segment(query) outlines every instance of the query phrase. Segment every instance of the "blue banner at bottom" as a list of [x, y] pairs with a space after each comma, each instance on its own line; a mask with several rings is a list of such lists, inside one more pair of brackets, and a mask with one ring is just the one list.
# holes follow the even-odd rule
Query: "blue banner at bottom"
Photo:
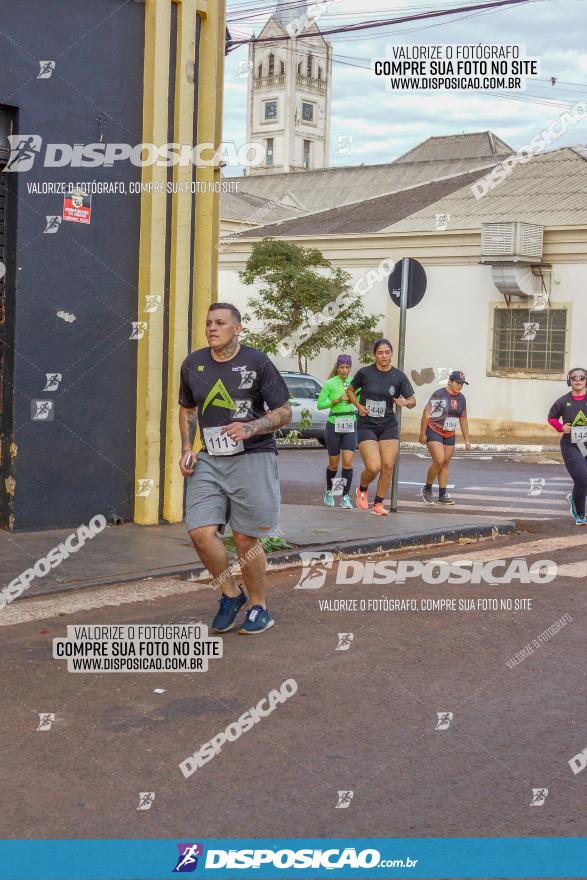
[[388, 878], [553, 878], [587, 878], [587, 838], [454, 838], [444, 839], [410, 838], [313, 839], [303, 838], [266, 839], [184, 839], [174, 840], [29, 840], [0, 842], [0, 874], [3, 880], [30, 880], [32, 876], [50, 880], [161, 880], [189, 873], [194, 879], [214, 877], [224, 880], [241, 877], [301, 879], [362, 877], [366, 880], [384, 880]]

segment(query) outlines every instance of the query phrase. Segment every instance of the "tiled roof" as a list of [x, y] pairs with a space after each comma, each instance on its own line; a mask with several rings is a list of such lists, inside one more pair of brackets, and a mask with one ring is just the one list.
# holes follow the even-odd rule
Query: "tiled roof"
[[[299, 213], [330, 209], [395, 192], [427, 182], [437, 181], [474, 171], [480, 168], [489, 168], [496, 164], [498, 158], [491, 146], [491, 139], [500, 156], [513, 152], [504, 142], [488, 131], [475, 135], [457, 135], [453, 137], [431, 138], [396, 161], [384, 164], [337, 167], [307, 171], [256, 175], [238, 178], [240, 192], [267, 198], [290, 198], [302, 207]], [[423, 149], [431, 140], [440, 142], [435, 149], [436, 158], [414, 161], [408, 158], [411, 154]], [[465, 151], [461, 144], [462, 138], [473, 138], [469, 152], [474, 148], [478, 150], [478, 155], [467, 157], [458, 156]], [[430, 150], [427, 146], [424, 153], [429, 154]], [[485, 155], [482, 148], [484, 143]]]
[[443, 160], [448, 157], [455, 159], [478, 158], [482, 157], [505, 156], [513, 152], [512, 148], [490, 131], [485, 131], [465, 134], [431, 137], [395, 160], [399, 163]]
[[517, 164], [510, 175], [480, 198], [476, 199], [469, 185], [453, 192], [389, 225], [391, 231], [419, 231], [432, 228], [431, 224], [436, 213], [449, 214], [448, 230], [479, 229], [482, 222], [520, 221], [550, 226], [587, 225], [587, 147], [562, 148], [536, 156], [528, 162]]
[[469, 185], [485, 173], [482, 169], [477, 171], [436, 182], [421, 185], [395, 193], [385, 195], [336, 208], [307, 215], [264, 226], [241, 233], [241, 237], [256, 237], [263, 236], [282, 237], [286, 236], [377, 232], [393, 224], [465, 186]]
[[262, 223], [273, 222], [299, 215], [301, 211], [297, 208], [290, 207], [279, 204], [276, 200], [261, 197], [239, 191], [238, 193], [230, 192], [222, 192], [220, 214], [223, 219], [240, 221], [244, 224], [248, 223], [257, 225]]

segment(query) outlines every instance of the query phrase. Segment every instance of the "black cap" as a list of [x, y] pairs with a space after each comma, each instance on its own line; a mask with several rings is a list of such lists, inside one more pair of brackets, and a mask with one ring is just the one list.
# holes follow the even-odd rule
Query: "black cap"
[[469, 384], [465, 379], [465, 375], [461, 370], [456, 370], [451, 373], [449, 377], [449, 381], [454, 381], [462, 383], [467, 385]]

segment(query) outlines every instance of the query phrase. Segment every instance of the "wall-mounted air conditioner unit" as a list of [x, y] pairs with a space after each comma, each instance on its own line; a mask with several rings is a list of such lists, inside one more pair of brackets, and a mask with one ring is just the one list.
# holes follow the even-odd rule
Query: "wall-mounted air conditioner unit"
[[539, 264], [542, 260], [543, 248], [543, 226], [521, 222], [504, 222], [502, 223], [483, 223], [481, 235], [481, 262], [490, 264], [511, 263]]

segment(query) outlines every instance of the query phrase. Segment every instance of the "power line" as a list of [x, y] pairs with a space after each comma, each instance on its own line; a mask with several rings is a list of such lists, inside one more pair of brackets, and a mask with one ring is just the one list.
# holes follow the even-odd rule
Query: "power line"
[[[320, 29], [320, 33], [323, 37], [329, 34], [344, 33], [381, 27], [388, 25], [395, 25], [407, 22], [458, 14], [462, 12], [473, 12], [485, 9], [497, 9], [517, 5], [526, 5], [533, 2], [543, 2], [543, 0], [491, 0], [491, 2], [458, 7], [460, 9], [444, 9], [433, 11], [428, 11], [412, 15], [401, 16], [396, 18], [378, 20], [338, 26], [333, 28]], [[291, 40], [290, 34], [286, 36], [261, 37], [242, 40], [230, 41], [228, 51], [233, 51], [237, 46], [253, 42], [259, 43], [266, 42], [274, 43]], [[311, 32], [306, 34], [302, 33], [297, 36], [298, 39], [315, 37], [315, 33]]]

